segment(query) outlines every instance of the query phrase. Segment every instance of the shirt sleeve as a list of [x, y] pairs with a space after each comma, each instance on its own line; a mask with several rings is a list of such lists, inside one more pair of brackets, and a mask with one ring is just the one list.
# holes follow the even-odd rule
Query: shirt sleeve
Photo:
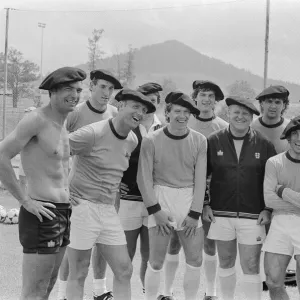
[[93, 146], [95, 142], [95, 137], [93, 128], [89, 125], [87, 125], [77, 130], [70, 134], [69, 135], [70, 150], [72, 155], [83, 155], [91, 152]]
[[272, 160], [269, 159], [266, 164], [265, 174], [264, 181], [264, 198], [266, 206], [271, 208], [275, 210], [289, 210], [294, 209], [294, 206], [288, 202], [285, 201], [277, 195], [276, 190], [277, 185], [279, 184], [278, 181], [277, 176], [276, 167]]
[[206, 185], [206, 180], [207, 158], [207, 142], [205, 138], [201, 143], [197, 158], [195, 167], [194, 182], [194, 194], [193, 201], [191, 206], [191, 210], [194, 211], [198, 212], [202, 212], [205, 193]]
[[299, 208], [300, 208], [300, 193], [293, 190], [289, 188], [284, 188], [282, 195], [282, 198], [283, 200], [288, 202]]
[[153, 177], [154, 155], [154, 145], [152, 141], [145, 136], [142, 141], [139, 159], [138, 167], [137, 180], [138, 186], [142, 196], [145, 206], [148, 207], [152, 206], [158, 203], [158, 201], [156, 198], [153, 186]]

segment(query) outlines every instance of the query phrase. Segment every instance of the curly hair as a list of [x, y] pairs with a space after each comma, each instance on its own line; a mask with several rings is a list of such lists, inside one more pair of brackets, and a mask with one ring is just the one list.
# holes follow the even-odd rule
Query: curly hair
[[[281, 116], [285, 113], [289, 106], [290, 102], [289, 98], [286, 96], [282, 96], [276, 95], [278, 96], [273, 95], [276, 96], [274, 98], [278, 99], [283, 100], [284, 108], [281, 112]], [[261, 113], [263, 113], [263, 108], [261, 104], [267, 99], [272, 98], [271, 96], [272, 96], [271, 94], [270, 96], [262, 98], [263, 99], [259, 99], [259, 101]]]
[[196, 99], [198, 95], [198, 94], [200, 91], [204, 92], [208, 92], [210, 91], [214, 93], [215, 95], [215, 91], [210, 88], [207, 88], [199, 87], [195, 89], [194, 89], [191, 95], [191, 97], [195, 102], [196, 100]]
[[173, 104], [171, 103], [167, 103], [165, 106], [165, 119], [168, 124], [170, 121], [170, 119], [167, 114], [171, 111]]

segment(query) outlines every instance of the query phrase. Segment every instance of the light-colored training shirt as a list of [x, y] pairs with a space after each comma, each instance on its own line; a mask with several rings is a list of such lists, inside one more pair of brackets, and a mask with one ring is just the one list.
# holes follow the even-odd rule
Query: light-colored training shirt
[[191, 128], [207, 137], [212, 133], [221, 129], [228, 127], [228, 123], [224, 120], [221, 118], [217, 116], [211, 119], [207, 120], [201, 118], [197, 118], [193, 115], [191, 115], [188, 125]]
[[201, 134], [189, 128], [187, 135], [181, 136], [175, 136], [169, 133], [168, 127], [164, 127], [147, 135], [143, 139], [140, 154], [137, 181], [140, 190], [146, 207], [148, 207], [158, 203], [153, 189], [154, 185], [158, 185], [167, 186], [173, 188], [183, 188], [194, 187], [194, 197], [191, 209], [198, 212], [202, 211], [204, 197], [206, 178], [207, 150], [207, 142], [205, 137]]
[[279, 123], [272, 125], [265, 124], [262, 120], [262, 116], [254, 120], [251, 125], [252, 128], [258, 131], [273, 144], [277, 153], [281, 153], [288, 150], [289, 149], [289, 145], [287, 140], [280, 140], [280, 137], [290, 120], [289, 119], [281, 118], [281, 120]]
[[123, 173], [128, 168], [130, 155], [137, 145], [138, 141], [136, 136], [131, 130], [127, 137], [120, 136], [115, 130], [111, 119], [98, 122], [85, 126], [74, 132], [69, 135], [71, 154], [75, 155], [69, 179], [71, 196], [97, 203], [109, 204], [113, 205], [115, 201], [116, 196]]
[[105, 111], [101, 112], [93, 108], [88, 101], [81, 103], [77, 105], [73, 112], [69, 113], [67, 119], [66, 127], [69, 132], [71, 132], [75, 131], [80, 128], [89, 124], [103, 120], [105, 120], [116, 116], [118, 112], [116, 107], [113, 106], [107, 103], [107, 107]]
[[[273, 214], [277, 215], [280, 214], [294, 214], [300, 216], [300, 161], [294, 159], [290, 156], [288, 152], [284, 152], [272, 157], [268, 160], [266, 164], [264, 184], [264, 195], [266, 206], [267, 206], [273, 209]], [[281, 199], [276, 193], [276, 187], [279, 185], [283, 185], [286, 187], [283, 191]]]

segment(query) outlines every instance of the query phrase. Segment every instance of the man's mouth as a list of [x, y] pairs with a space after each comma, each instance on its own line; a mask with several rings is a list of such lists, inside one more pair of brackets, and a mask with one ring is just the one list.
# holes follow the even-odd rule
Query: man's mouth
[[70, 104], [75, 105], [77, 105], [78, 101], [76, 100], [68, 100], [66, 99], [65, 101]]

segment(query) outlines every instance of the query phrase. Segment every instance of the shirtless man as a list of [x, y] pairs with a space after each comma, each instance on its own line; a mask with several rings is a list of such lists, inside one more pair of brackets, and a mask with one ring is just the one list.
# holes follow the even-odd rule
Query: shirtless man
[[[65, 67], [57, 70], [47, 76], [38, 88], [49, 91], [50, 101], [47, 106], [37, 109], [21, 120], [13, 132], [0, 143], [0, 180], [12, 194], [21, 204], [19, 219], [19, 238], [23, 247], [22, 286], [21, 300], [30, 300], [47, 299], [56, 281], [59, 268], [66, 247], [69, 243], [70, 220], [70, 209], [68, 183], [68, 164], [70, 152], [68, 138], [64, 123], [69, 112], [73, 111], [78, 101], [82, 90], [80, 82], [86, 78], [85, 72], [77, 68]], [[11, 159], [21, 151], [22, 161], [28, 184], [27, 194], [25, 194], [19, 185], [11, 164]]]

